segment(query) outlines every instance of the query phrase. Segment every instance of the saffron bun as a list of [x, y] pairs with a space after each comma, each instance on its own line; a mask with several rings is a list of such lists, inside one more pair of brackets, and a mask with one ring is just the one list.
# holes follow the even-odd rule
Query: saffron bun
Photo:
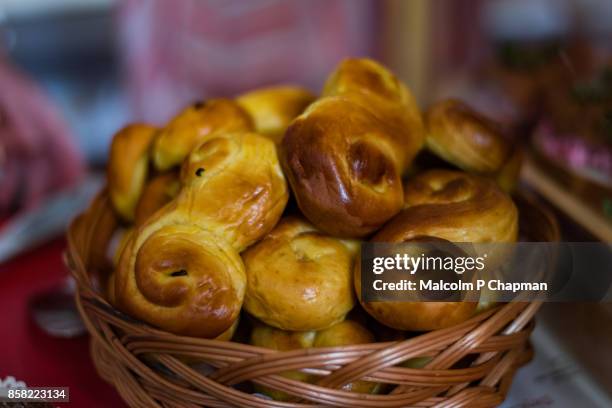
[[[398, 243], [414, 240], [422, 240], [431, 237], [452, 242], [471, 242], [475, 243], [498, 242], [515, 242], [518, 234], [518, 212], [511, 198], [498, 187], [492, 180], [458, 171], [442, 170], [430, 170], [409, 180], [405, 187], [405, 208], [373, 237], [371, 241]], [[363, 308], [375, 319], [389, 327], [400, 330], [425, 331], [448, 327], [466, 320], [474, 314], [478, 302], [361, 302]], [[503, 247], [497, 254], [492, 252], [487, 259], [487, 265], [493, 268], [507, 256]], [[355, 265], [355, 287], [358, 297], [361, 301], [361, 288], [359, 284], [361, 276], [361, 266], [358, 261]]]
[[289, 198], [289, 190], [279, 163], [274, 142], [256, 133], [239, 133], [215, 137], [193, 150], [182, 166], [180, 177], [183, 187], [180, 193], [171, 204], [171, 209], [176, 208], [180, 214], [186, 214], [186, 208], [191, 216], [184, 222], [196, 224], [221, 236], [240, 252], [254, 243], [270, 231], [277, 224]]
[[217, 135], [193, 150], [185, 161], [180, 175], [182, 187], [175, 198], [155, 213], [142, 225], [138, 227], [123, 253], [116, 272], [114, 290], [117, 307], [127, 313], [173, 333], [214, 339], [230, 328], [238, 316], [241, 309], [246, 289], [246, 274], [239, 252], [259, 239], [273, 228], [282, 214], [288, 198], [287, 188], [272, 140], [253, 133], [233, 134]]
[[[317, 347], [332, 347], [371, 343], [375, 341], [373, 334], [357, 322], [349, 320], [345, 320], [321, 331], [310, 331], [294, 332], [277, 329], [263, 324], [256, 324], [251, 333], [250, 344], [275, 350], [286, 351]], [[380, 388], [380, 384], [366, 381], [357, 381], [346, 385], [341, 389], [359, 393], [376, 393]], [[286, 393], [255, 384], [255, 390], [269, 396], [275, 400], [284, 401], [292, 401], [294, 397]], [[279, 375], [284, 377], [314, 384], [320, 377], [298, 371], [288, 371]]]
[[404, 210], [372, 238], [376, 241], [402, 242], [421, 236], [429, 236], [455, 242], [472, 242], [476, 243], [493, 242], [515, 242], [518, 234], [518, 211], [510, 196], [504, 192], [490, 179], [459, 171], [435, 169], [424, 172], [408, 180], [405, 185]]
[[214, 338], [229, 329], [238, 317], [244, 295], [246, 281], [244, 267], [238, 253], [227, 243], [212, 233], [194, 225], [170, 225], [155, 229], [142, 243], [142, 230], [132, 240], [131, 249], [123, 252], [115, 277], [115, 301], [118, 308], [131, 315], [172, 333], [197, 337]]
[[255, 131], [270, 138], [277, 144], [281, 141], [287, 128], [293, 119], [303, 112], [306, 107], [315, 100], [315, 96], [303, 87], [285, 85], [261, 88], [245, 93], [237, 97], [236, 102], [250, 115], [253, 120]]
[[152, 160], [156, 168], [160, 171], [165, 171], [182, 164], [183, 160], [187, 157], [194, 148], [218, 134], [223, 134], [249, 131], [253, 130], [253, 123], [249, 116], [234, 100], [219, 98], [192, 104], [177, 115], [161, 130], [153, 142], [152, 151]]
[[348, 59], [341, 63], [327, 81], [321, 98], [310, 105], [288, 128], [281, 144], [281, 155], [285, 172], [302, 213], [319, 229], [331, 235], [341, 237], [361, 237], [373, 232], [400, 211], [404, 202], [401, 177], [424, 142], [424, 127], [418, 107], [406, 87], [384, 67], [368, 59]]
[[247, 274], [247, 290], [244, 307], [249, 313], [270, 326], [285, 330], [300, 331], [325, 329], [343, 320], [354, 305], [352, 270], [356, 247], [322, 233], [309, 223], [299, 218], [286, 217], [262, 240], [247, 250], [242, 254]]
[[181, 186], [178, 172], [170, 172], [162, 173], [155, 176], [147, 182], [135, 209], [135, 225], [143, 225], [154, 213], [165, 205], [178, 195]]
[[453, 99], [449, 99], [435, 103], [426, 111], [425, 120], [427, 134], [426, 141], [427, 148], [436, 155], [463, 170], [477, 174], [491, 176], [495, 179], [500, 180], [500, 185], [507, 190], [513, 188], [517, 180], [522, 156], [517, 148], [513, 146], [510, 140], [503, 136], [501, 126], [479, 113], [463, 102]]
[[116, 212], [126, 221], [133, 221], [135, 209], [147, 179], [149, 162], [149, 152], [150, 146], [157, 129], [151, 126], [143, 124], [133, 124], [125, 127], [115, 134], [111, 143], [107, 169], [107, 179], [109, 195]]

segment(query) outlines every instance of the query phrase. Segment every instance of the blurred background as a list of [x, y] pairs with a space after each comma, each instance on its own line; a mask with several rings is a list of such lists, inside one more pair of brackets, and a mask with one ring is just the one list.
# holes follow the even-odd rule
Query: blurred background
[[[66, 272], [61, 263], [62, 234], [67, 222], [86, 205], [100, 184], [110, 139], [121, 126], [137, 120], [161, 125], [187, 104], [207, 97], [236, 94], [265, 84], [298, 83], [318, 92], [331, 69], [345, 56], [370, 56], [382, 61], [407, 83], [423, 107], [448, 95], [463, 98], [477, 109], [499, 121], [527, 152], [522, 179], [524, 187], [541, 195], [559, 214], [565, 241], [612, 241], [612, 0], [330, 0], [0, 0], [0, 299], [0, 310], [16, 311], [0, 321], [0, 349], [25, 351], [0, 357], [0, 380], [9, 376], [41, 384], [53, 377], [75, 385], [76, 399], [95, 407], [88, 395], [104, 394], [101, 407], [117, 404], [116, 395], [96, 378], [83, 339], [60, 340], [38, 336], [40, 328], [27, 316], [50, 303], [70, 314], [70, 307], [55, 298], [32, 298], [64, 282]], [[609, 306], [546, 305], [541, 314], [544, 327], [533, 340], [545, 349], [531, 366], [521, 372], [507, 406], [572, 406], [590, 396], [593, 406], [610, 406], [612, 319]], [[61, 364], [42, 350], [58, 352], [74, 349], [80, 360]], [[40, 369], [41, 362], [53, 368]]]

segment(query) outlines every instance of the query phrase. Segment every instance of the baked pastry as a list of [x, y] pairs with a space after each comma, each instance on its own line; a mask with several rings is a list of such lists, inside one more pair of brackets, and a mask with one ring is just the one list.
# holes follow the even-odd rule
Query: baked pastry
[[183, 161], [195, 147], [218, 134], [249, 131], [253, 130], [252, 120], [246, 112], [235, 102], [229, 99], [220, 98], [194, 103], [182, 111], [167, 124], [159, 133], [155, 139], [152, 150], [152, 159], [156, 168], [161, 171], [166, 171], [173, 167], [181, 165]]
[[[191, 217], [184, 222], [199, 225], [222, 237], [240, 252], [257, 241], [276, 225], [288, 201], [288, 187], [278, 160], [275, 146], [269, 139], [254, 133], [241, 133], [215, 137], [192, 151], [182, 166], [180, 176], [183, 187], [180, 193], [170, 206], [179, 209], [187, 209]], [[182, 215], [186, 212], [179, 210]]]
[[348, 59], [341, 63], [327, 81], [321, 98], [309, 106], [288, 128], [281, 145], [281, 154], [285, 171], [299, 206], [305, 216], [319, 229], [331, 235], [343, 237], [360, 237], [375, 231], [398, 212], [403, 204], [402, 175], [423, 144], [424, 134], [422, 119], [417, 106], [406, 87], [386, 69], [373, 61], [365, 59]]
[[[431, 237], [452, 242], [471, 242], [475, 243], [498, 242], [515, 242], [518, 234], [518, 212], [511, 198], [498, 187], [492, 180], [458, 171], [442, 170], [430, 170], [409, 180], [405, 188], [405, 208], [371, 239], [372, 241], [398, 243]], [[380, 322], [395, 329], [421, 331], [439, 329], [459, 323], [471, 317], [476, 309], [477, 302], [361, 302], [364, 309]], [[355, 288], [361, 301], [361, 264], [355, 262]], [[488, 254], [487, 265], [493, 265], [505, 257], [505, 249], [501, 248], [498, 254], [492, 252]]]
[[135, 225], [141, 225], [157, 211], [177, 196], [181, 186], [179, 178], [178, 172], [167, 172], [155, 176], [146, 184], [139, 200], [136, 206], [135, 213]]
[[472, 173], [490, 176], [501, 179], [503, 188], [512, 188], [516, 182], [521, 161], [520, 151], [506, 138], [502, 135], [502, 131], [500, 126], [486, 117], [481, 115], [466, 104], [457, 100], [449, 99], [433, 104], [425, 114], [425, 120], [427, 133], [426, 142], [427, 148], [436, 155], [459, 168]]
[[[198, 337], [213, 338], [227, 330], [238, 317], [244, 295], [246, 278], [242, 262], [237, 252], [226, 242], [210, 232], [193, 225], [171, 225], [157, 226], [153, 232], [139, 230], [123, 253], [114, 280], [115, 301], [118, 308], [126, 313], [173, 333]], [[142, 235], [147, 236], [143, 242]]]
[[111, 144], [107, 169], [107, 179], [109, 194], [114, 207], [118, 214], [126, 221], [133, 221], [135, 208], [143, 189], [147, 178], [149, 158], [149, 148], [157, 129], [151, 126], [140, 124], [133, 124], [125, 127], [115, 134]]
[[[338, 323], [324, 330], [318, 331], [293, 332], [276, 329], [265, 325], [259, 324], [255, 326], [251, 334], [250, 344], [257, 346], [281, 351], [285, 351], [315, 347], [330, 347], [372, 343], [375, 339], [371, 332], [355, 321], [347, 320]], [[379, 391], [380, 384], [361, 380], [345, 385], [342, 389], [348, 391], [373, 394]], [[267, 395], [276, 400], [285, 401], [290, 401], [294, 398], [286, 393], [255, 384], [255, 390]], [[299, 371], [288, 371], [280, 374], [284, 377], [310, 383], [316, 382], [319, 377]]]
[[352, 285], [352, 266], [356, 249], [355, 245], [347, 245], [341, 240], [325, 235], [305, 221], [297, 218], [288, 217], [281, 220], [275, 229], [262, 240], [247, 250], [242, 254], [247, 273], [247, 290], [244, 307], [249, 313], [271, 326], [285, 330], [320, 330], [342, 321], [354, 305], [354, 297]]
[[192, 151], [181, 172], [182, 187], [177, 197], [157, 212], [138, 228], [122, 255], [115, 279], [115, 294], [117, 306], [126, 313], [173, 333], [209, 338], [217, 337], [232, 325], [240, 312], [246, 287], [246, 276], [239, 252], [271, 230], [279, 219], [288, 198], [287, 187], [278, 162], [274, 144], [264, 137], [251, 133], [240, 133], [214, 137]]
[[281, 141], [287, 128], [292, 120], [304, 111], [307, 106], [315, 100], [315, 96], [306, 89], [296, 86], [272, 86], [274, 87], [261, 88], [248, 92], [239, 96], [236, 100], [238, 104], [248, 112], [253, 120], [255, 131], [270, 138], [277, 144]]

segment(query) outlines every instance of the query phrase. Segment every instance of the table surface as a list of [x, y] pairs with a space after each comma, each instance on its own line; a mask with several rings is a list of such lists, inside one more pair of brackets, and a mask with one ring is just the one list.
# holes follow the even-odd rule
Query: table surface
[[31, 386], [44, 386], [69, 387], [70, 404], [58, 404], [78, 407], [121, 407], [125, 406], [116, 391], [98, 376], [89, 356], [89, 339], [85, 335], [70, 339], [53, 338], [42, 331], [34, 324], [29, 314], [28, 304], [32, 298], [53, 288], [61, 286], [68, 274], [61, 257], [65, 244], [64, 239], [59, 239], [42, 246], [0, 265], [0, 381], [10, 376]]

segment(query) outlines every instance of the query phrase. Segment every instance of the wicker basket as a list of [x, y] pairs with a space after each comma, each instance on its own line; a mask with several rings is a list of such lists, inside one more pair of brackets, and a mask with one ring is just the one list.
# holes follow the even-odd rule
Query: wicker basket
[[[238, 343], [177, 336], [154, 328], [123, 314], [112, 307], [96, 289], [95, 273], [88, 268], [92, 252], [97, 250], [92, 232], [104, 209], [99, 206], [74, 220], [68, 231], [69, 248], [66, 260], [77, 282], [76, 300], [81, 315], [91, 335], [91, 353], [99, 374], [115, 386], [122, 397], [132, 407], [197, 407], [301, 407], [324, 406], [355, 407], [484, 407], [495, 406], [503, 401], [516, 370], [531, 359], [532, 353], [527, 340], [534, 326], [533, 317], [541, 303], [510, 303], [498, 306], [454, 327], [430, 332], [403, 341], [280, 352]], [[521, 233], [531, 241], [558, 241], [559, 233], [555, 218], [532, 199], [523, 193], [517, 200], [521, 215]], [[352, 393], [341, 389], [343, 385], [359, 379], [389, 384], [390, 392], [384, 395], [371, 395]], [[288, 393], [296, 397], [295, 402], [282, 402], [264, 399], [242, 385], [254, 383]], [[288, 370], [300, 370], [322, 376], [317, 384], [304, 383], [278, 375]], [[397, 366], [410, 358], [432, 356], [432, 360], [422, 368], [406, 368]], [[207, 371], [193, 368], [193, 360], [206, 364]], [[102, 192], [102, 202], [108, 201]]]

